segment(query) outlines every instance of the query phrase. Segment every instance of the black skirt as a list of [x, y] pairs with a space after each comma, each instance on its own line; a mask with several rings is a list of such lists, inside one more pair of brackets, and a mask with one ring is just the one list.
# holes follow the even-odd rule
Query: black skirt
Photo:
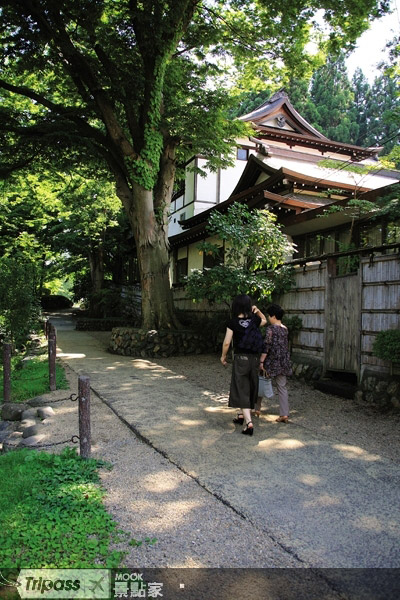
[[259, 356], [259, 355], [241, 353], [234, 356], [228, 406], [238, 408], [246, 408], [253, 409], [257, 401], [258, 393]]

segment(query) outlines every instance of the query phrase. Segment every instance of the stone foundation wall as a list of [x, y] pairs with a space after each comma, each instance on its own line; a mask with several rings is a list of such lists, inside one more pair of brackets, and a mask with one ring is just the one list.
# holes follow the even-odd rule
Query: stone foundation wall
[[315, 381], [321, 378], [323, 371], [322, 366], [318, 366], [306, 364], [298, 363], [292, 363], [293, 375], [297, 378], [302, 379], [308, 383]]
[[95, 318], [79, 317], [76, 321], [76, 330], [87, 331], [111, 331], [114, 327], [134, 326], [134, 323], [129, 321], [129, 319], [113, 318]]
[[372, 372], [365, 372], [358, 391], [356, 391], [355, 399], [374, 405], [383, 410], [400, 410], [400, 378], [397, 374], [392, 376], [386, 375], [382, 375]]
[[167, 357], [177, 355], [183, 355], [209, 353], [216, 351], [216, 344], [214, 340], [192, 331], [187, 330], [175, 331], [150, 330], [150, 331], [128, 327], [117, 327], [112, 330], [110, 342], [108, 350], [112, 353], [129, 356], [156, 358], [154, 357]]
[[323, 367], [322, 362], [315, 358], [311, 357], [307, 357], [301, 354], [293, 352], [291, 356], [292, 367], [293, 371], [293, 376], [302, 380], [308, 383], [315, 381], [321, 378], [323, 374]]
[[[379, 411], [400, 410], [400, 375], [381, 374], [374, 371], [365, 371], [361, 382], [358, 386], [354, 386], [354, 399], [359, 402], [374, 405]], [[300, 356], [292, 355], [292, 360], [293, 376], [302, 380], [311, 385], [315, 385], [319, 380], [323, 380], [323, 367], [321, 362], [314, 360], [304, 362]]]

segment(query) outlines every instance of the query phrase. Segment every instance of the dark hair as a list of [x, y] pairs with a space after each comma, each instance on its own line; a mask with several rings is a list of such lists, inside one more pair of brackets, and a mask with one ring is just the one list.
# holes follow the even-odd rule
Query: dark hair
[[236, 318], [239, 314], [243, 314], [247, 319], [251, 315], [252, 311], [252, 302], [251, 298], [247, 295], [237, 295], [233, 301], [232, 306], [232, 316]]
[[283, 309], [277, 304], [271, 304], [267, 309], [267, 314], [270, 316], [275, 316], [278, 320], [282, 320], [282, 319], [284, 315], [285, 314]]

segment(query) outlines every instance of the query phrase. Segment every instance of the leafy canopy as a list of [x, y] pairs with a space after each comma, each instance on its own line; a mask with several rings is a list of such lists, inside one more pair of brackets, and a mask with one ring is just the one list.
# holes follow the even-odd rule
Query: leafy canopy
[[[225, 253], [224, 262], [203, 270], [193, 270], [187, 279], [186, 292], [195, 301], [206, 299], [211, 303], [231, 303], [233, 297], [239, 294], [249, 294], [255, 299], [269, 298], [276, 287], [279, 279], [290, 279], [285, 268], [277, 269], [290, 256], [294, 249], [292, 245], [276, 223], [276, 216], [266, 209], [251, 211], [242, 204], [234, 203], [224, 215], [215, 210], [210, 217], [206, 232], [211, 236], [216, 236], [223, 242]], [[219, 257], [221, 248], [216, 244], [206, 241], [198, 245], [199, 251]], [[267, 271], [276, 269], [272, 276]]]
[[[3, 172], [12, 167], [28, 164], [39, 157], [52, 161], [53, 152], [64, 152], [66, 148], [74, 148], [78, 155], [92, 154], [102, 157], [115, 172], [122, 159], [124, 175], [151, 190], [157, 182], [163, 148], [173, 141], [183, 157], [204, 151], [214, 165], [225, 158], [240, 126], [225, 119], [230, 103], [228, 91], [235, 80], [238, 91], [268, 80], [276, 85], [289, 73], [299, 75], [312, 70], [321, 59], [309, 53], [309, 42], [313, 40], [324, 50], [353, 47], [356, 39], [368, 26], [368, 19], [380, 16], [389, 9], [387, 0], [255, 0], [206, 1], [194, 0], [154, 1], [68, 0], [52, 1], [13, 0], [2, 2], [0, 32], [4, 43], [0, 52], [2, 100], [0, 133], [5, 151], [2, 158]], [[322, 21], [329, 31], [328, 38], [321, 35]]]

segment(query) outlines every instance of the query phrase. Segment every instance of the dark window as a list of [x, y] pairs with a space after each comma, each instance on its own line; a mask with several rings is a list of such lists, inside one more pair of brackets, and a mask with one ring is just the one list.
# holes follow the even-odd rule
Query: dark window
[[382, 235], [382, 227], [381, 223], [375, 223], [373, 224], [363, 225], [360, 229], [360, 245], [363, 247], [374, 246], [378, 246], [383, 244]]
[[249, 153], [248, 149], [238, 147], [237, 150], [237, 159], [247, 161], [248, 159], [248, 153]]
[[203, 269], [206, 268], [213, 268], [213, 267], [224, 263], [224, 248], [220, 247], [217, 254], [213, 254], [203, 253]]
[[187, 258], [178, 259], [176, 262], [176, 283], [180, 283], [183, 279], [188, 273], [188, 258], [186, 257]]
[[314, 235], [312, 236], [308, 236], [307, 238], [306, 251], [306, 256], [317, 256], [321, 254], [321, 237], [318, 235]]

